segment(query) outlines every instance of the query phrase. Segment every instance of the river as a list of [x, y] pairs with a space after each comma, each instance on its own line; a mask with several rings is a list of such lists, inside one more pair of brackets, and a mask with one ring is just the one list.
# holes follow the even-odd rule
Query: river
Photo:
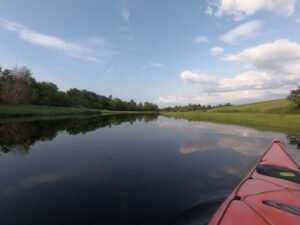
[[288, 151], [296, 161], [300, 162], [300, 147], [299, 136], [263, 131], [248, 128], [204, 122], [192, 122], [152, 115], [120, 115], [77, 119], [43, 120], [20, 122], [0, 123], [0, 224], [37, 225], [41, 224], [46, 225], [91, 225], [95, 224], [110, 225], [126, 225], [195, 224], [205, 224], [222, 201], [251, 169], [272, 139], [282, 139]]

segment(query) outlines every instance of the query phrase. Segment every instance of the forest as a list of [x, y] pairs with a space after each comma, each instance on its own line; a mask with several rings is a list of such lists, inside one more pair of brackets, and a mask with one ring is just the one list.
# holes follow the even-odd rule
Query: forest
[[0, 103], [11, 104], [28, 104], [46, 106], [77, 107], [76, 108], [102, 109], [124, 111], [157, 111], [159, 110], [157, 105], [149, 102], [137, 103], [133, 100], [127, 101], [122, 100], [119, 98], [115, 98], [110, 95], [108, 97], [85, 89], [81, 90], [76, 88], [70, 88], [69, 90], [65, 91], [60, 90], [56, 84], [49, 82], [39, 82], [32, 76], [32, 72], [26, 67], [15, 67], [12, 69], [2, 69], [0, 65]]

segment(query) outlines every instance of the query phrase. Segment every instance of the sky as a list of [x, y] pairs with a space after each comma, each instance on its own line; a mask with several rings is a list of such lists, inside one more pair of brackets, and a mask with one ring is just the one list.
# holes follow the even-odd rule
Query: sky
[[300, 85], [300, 4], [298, 0], [191, 0], [187, 1], [177, 0], [84, 0], [51, 0], [46, 1], [34, 0], [0, 0], [0, 65], [4, 68], [12, 68], [16, 66], [25, 66], [31, 69], [35, 78], [39, 81], [55, 82], [62, 91], [73, 87], [90, 90], [106, 96], [111, 95], [125, 100], [146, 101], [154, 102], [161, 106], [193, 104], [216, 104], [228, 102], [238, 104], [286, 97], [290, 91]]

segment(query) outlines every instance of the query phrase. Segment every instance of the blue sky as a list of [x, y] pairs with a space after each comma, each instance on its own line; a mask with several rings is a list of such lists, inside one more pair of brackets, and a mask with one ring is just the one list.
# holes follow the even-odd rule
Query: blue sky
[[158, 1], [132, 0], [105, 0], [73, 1], [2, 0], [0, 20], [0, 64], [5, 68], [25, 65], [32, 70], [37, 80], [54, 82], [63, 90], [73, 87], [91, 90], [104, 95], [112, 95], [126, 100], [147, 101], [157, 102], [160, 106], [191, 103], [212, 104], [223, 103], [229, 101], [236, 104], [277, 98], [286, 96], [290, 90], [300, 85], [300, 8], [298, 0], [215, 0], [209, 1], [191, 0], [187, 1], [175, 0]]

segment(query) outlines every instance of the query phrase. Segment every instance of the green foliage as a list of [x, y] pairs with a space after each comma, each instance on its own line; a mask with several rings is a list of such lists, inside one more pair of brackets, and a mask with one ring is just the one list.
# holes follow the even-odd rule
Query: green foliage
[[55, 84], [47, 82], [39, 82], [35, 84], [36, 90], [36, 92], [38, 97], [34, 103], [38, 105], [43, 105], [48, 106], [46, 105], [59, 106], [71, 106], [71, 100], [67, 95], [66, 93], [59, 91], [58, 87]]
[[34, 102], [37, 96], [36, 95], [34, 88], [34, 86], [36, 82], [32, 75], [31, 71], [27, 68], [26, 67], [22, 67], [20, 68], [16, 67], [12, 70], [8, 70], [6, 69], [1, 73], [0, 74], [0, 102], [18, 104], [26, 104]]
[[81, 90], [74, 88], [72, 88], [65, 92], [59, 90], [56, 84], [48, 82], [38, 82], [33, 78], [30, 70], [25, 67], [18, 68], [18, 66], [12, 70], [5, 69], [3, 72], [0, 66], [0, 102], [12, 104], [29, 104], [47, 106], [73, 107], [80, 108], [103, 109], [121, 111], [158, 111], [158, 105], [147, 102], [138, 104], [133, 100], [128, 102], [111, 96], [107, 97], [88, 90]]
[[300, 87], [299, 85], [298, 89], [294, 90], [291, 90], [289, 97], [288, 95], [288, 100], [289, 100], [295, 103], [297, 108], [300, 108]]

